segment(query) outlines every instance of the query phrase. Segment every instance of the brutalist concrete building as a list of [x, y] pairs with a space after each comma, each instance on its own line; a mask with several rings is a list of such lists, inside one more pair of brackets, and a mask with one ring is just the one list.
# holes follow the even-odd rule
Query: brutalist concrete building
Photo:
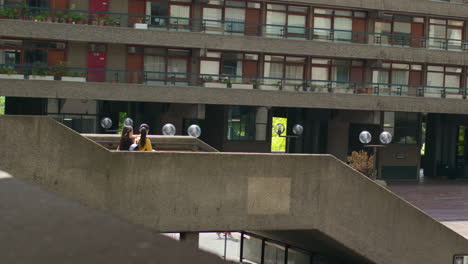
[[383, 179], [417, 179], [421, 174], [433, 178], [468, 177], [468, 150], [466, 136], [468, 132], [467, 100], [468, 74], [468, 36], [467, 23], [468, 5], [465, 1], [395, 0], [312, 0], [280, 1], [194, 0], [151, 1], [135, 0], [44, 0], [38, 1], [0, 0], [0, 95], [6, 98], [5, 114], [14, 115], [43, 115], [51, 117], [81, 133], [105, 133], [99, 122], [104, 116], [113, 119], [113, 130], [117, 130], [125, 117], [131, 117], [137, 124], [148, 123], [153, 134], [161, 134], [160, 128], [167, 123], [174, 124], [179, 134], [185, 134], [189, 125], [198, 124], [203, 131], [201, 139], [222, 152], [270, 152], [279, 150], [271, 144], [276, 135], [271, 128], [279, 121], [286, 126], [286, 134], [291, 134], [292, 125], [301, 124], [305, 130], [301, 136], [288, 138], [287, 147], [279, 152], [331, 154], [343, 160], [353, 151], [363, 148], [357, 137], [362, 130], [370, 131], [376, 144], [381, 131], [389, 131], [394, 139], [378, 157]]

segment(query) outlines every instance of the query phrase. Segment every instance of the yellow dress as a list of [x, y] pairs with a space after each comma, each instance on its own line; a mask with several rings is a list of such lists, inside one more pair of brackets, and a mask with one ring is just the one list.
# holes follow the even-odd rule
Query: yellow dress
[[150, 139], [148, 138], [146, 138], [146, 141], [144, 146], [142, 148], [140, 144], [139, 145], [140, 139], [140, 137], [137, 137], [135, 141], [136, 144], [138, 144], [138, 150], [141, 151], [153, 151], [152, 145]]

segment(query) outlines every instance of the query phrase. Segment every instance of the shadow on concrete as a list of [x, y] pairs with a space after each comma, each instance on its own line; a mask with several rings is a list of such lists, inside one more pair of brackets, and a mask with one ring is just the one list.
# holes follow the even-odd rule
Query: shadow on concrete
[[76, 264], [80, 263], [95, 264], [110, 263], [117, 264], [140, 263], [229, 263], [223, 261], [218, 257], [191, 247], [185, 244], [152, 232], [142, 227], [128, 223], [118, 218], [109, 216], [70, 200], [45, 191], [16, 179], [0, 171], [0, 244], [2, 255], [2, 263], [14, 264], [18, 263], [25, 264], [32, 263], [39, 264], [59, 263]]

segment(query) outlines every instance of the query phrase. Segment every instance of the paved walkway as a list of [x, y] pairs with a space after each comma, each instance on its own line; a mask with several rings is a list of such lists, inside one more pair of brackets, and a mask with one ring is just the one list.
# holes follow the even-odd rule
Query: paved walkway
[[468, 238], [468, 181], [450, 180], [445, 181], [429, 181], [420, 183], [416, 182], [390, 182], [387, 187], [393, 192], [422, 210], [429, 215], [465, 237]]

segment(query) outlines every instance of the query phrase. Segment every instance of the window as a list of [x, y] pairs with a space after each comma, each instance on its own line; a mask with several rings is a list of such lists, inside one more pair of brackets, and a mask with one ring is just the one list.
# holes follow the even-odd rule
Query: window
[[385, 44], [403, 46], [422, 47], [423, 43], [424, 29], [424, 18], [418, 17], [405, 16], [386, 13], [383, 19], [378, 19], [375, 23], [375, 33], [377, 33], [375, 36], [374, 42], [378, 44]]
[[[28, 40], [18, 40], [0, 39], [0, 64], [32, 64], [40, 66], [47, 66], [49, 63], [49, 51], [57, 51], [64, 56], [65, 52], [65, 43], [61, 42], [32, 41]], [[65, 60], [65, 58], [58, 57], [58, 60]], [[57, 61], [53, 61], [50, 61], [54, 66]]]
[[130, 46], [128, 49], [129, 54], [134, 54], [143, 56], [143, 63], [142, 67], [145, 72], [145, 80], [146, 84], [178, 84], [182, 85], [187, 83], [188, 79], [190, 52], [189, 50], [177, 49], [171, 49], [152, 47]]
[[340, 60], [324, 59], [312, 58], [311, 63], [311, 77], [312, 81], [311, 84], [313, 88], [346, 88], [350, 87], [350, 82], [362, 82], [364, 69], [363, 70], [364, 61], [354, 60]]
[[[409, 91], [410, 78], [411, 72], [420, 72], [423, 66], [416, 64], [394, 63], [382, 63], [382, 66], [378, 68], [374, 68], [372, 72], [372, 81], [374, 88], [378, 88], [379, 94], [396, 95], [407, 95]], [[414, 83], [418, 80], [415, 79], [413, 83]]]
[[190, 0], [184, 1], [179, 0], [177, 1], [174, 0], [170, 1], [147, 1], [146, 14], [152, 16], [148, 24], [155, 27], [163, 27], [170, 26], [171, 28], [186, 29], [190, 23], [191, 2]]
[[[205, 57], [201, 59], [201, 74], [222, 75], [227, 76], [234, 83], [248, 82], [257, 77], [258, 69], [258, 54], [237, 53], [231, 52], [215, 52], [209, 51]], [[212, 79], [218, 80], [220, 76], [212, 76]], [[255, 77], [253, 78], [244, 78], [246, 77]]]
[[[365, 28], [361, 28], [360, 25], [365, 26], [365, 21], [366, 13], [362, 12], [342, 10], [315, 8], [314, 11], [314, 39], [330, 40], [331, 39], [337, 41], [349, 41], [353, 40], [353, 26], [357, 27], [357, 31], [365, 31]], [[356, 38], [360, 36], [356, 36]]]
[[295, 85], [302, 84], [304, 79], [305, 57], [282, 56], [272, 55], [264, 55], [264, 75], [267, 79], [263, 80], [267, 84], [274, 84], [283, 83], [283, 78], [285, 79], [284, 83], [286, 86], [291, 85]]
[[427, 69], [427, 85], [426, 92], [437, 94], [441, 94], [441, 88], [445, 88], [446, 93], [454, 93], [456, 94], [461, 93], [460, 89], [461, 85], [462, 69], [463, 68], [459, 67], [441, 66], [429, 65]]
[[456, 20], [434, 19], [429, 19], [429, 47], [437, 49], [460, 50], [462, 47], [462, 36], [464, 28], [464, 22]]
[[400, 144], [417, 144], [419, 140], [419, 113], [394, 112], [384, 112], [384, 131], [387, 131], [393, 135], [393, 143]]
[[260, 8], [260, 3], [248, 3], [251, 5], [247, 6], [247, 2], [243, 1], [207, 1], [209, 2], [203, 6], [204, 31], [224, 31], [226, 32], [243, 34], [245, 30], [246, 14], [246, 8], [253, 8], [257, 9]]
[[271, 4], [267, 4], [267, 18], [266, 35], [270, 37], [277, 37], [281, 38], [285, 37], [290, 38], [297, 38], [301, 39], [306, 38], [307, 17], [308, 11], [308, 7]]
[[255, 116], [256, 112], [256, 107], [240, 106], [229, 106], [228, 113], [227, 136], [227, 140], [234, 141], [255, 141], [255, 130], [256, 120]]

